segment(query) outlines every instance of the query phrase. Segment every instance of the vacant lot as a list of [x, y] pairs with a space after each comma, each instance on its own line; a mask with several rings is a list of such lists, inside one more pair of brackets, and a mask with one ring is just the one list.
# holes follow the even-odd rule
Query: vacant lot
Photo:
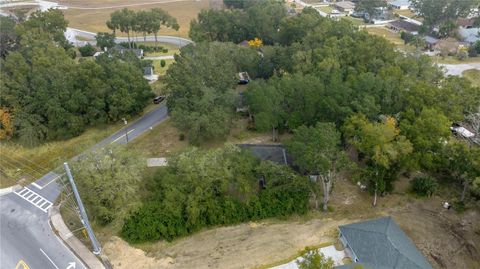
[[104, 23], [110, 18], [110, 14], [116, 10], [126, 7], [133, 10], [147, 10], [153, 8], [161, 8], [176, 18], [180, 26], [179, 32], [171, 29], [161, 29], [158, 35], [170, 35], [175, 36], [188, 37], [189, 26], [192, 19], [196, 17], [201, 10], [210, 8], [211, 6], [215, 6], [218, 0], [173, 0], [143, 0], [139, 1], [133, 0], [68, 0], [59, 0], [60, 4], [66, 5], [70, 9], [63, 10], [66, 18], [69, 22], [69, 26], [75, 28], [94, 32], [105, 31], [110, 31]]
[[460, 214], [445, 210], [441, 206], [442, 198], [434, 197], [428, 200], [417, 199], [400, 191], [382, 198], [376, 208], [371, 207], [371, 196], [359, 190], [357, 186], [346, 180], [340, 180], [335, 186], [332, 204], [335, 212], [327, 213], [316, 212], [304, 217], [293, 217], [286, 220], [269, 220], [261, 222], [209, 229], [171, 243], [161, 242], [140, 245], [132, 247], [116, 236], [104, 239], [104, 249], [115, 268], [137, 268], [264, 268], [295, 257], [302, 250], [307, 246], [316, 246], [336, 241], [336, 227], [343, 224], [390, 214], [410, 237], [435, 268], [479, 268], [480, 216], [477, 209]]

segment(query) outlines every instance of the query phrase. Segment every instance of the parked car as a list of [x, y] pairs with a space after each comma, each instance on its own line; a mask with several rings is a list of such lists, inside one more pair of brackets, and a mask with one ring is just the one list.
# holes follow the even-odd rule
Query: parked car
[[239, 77], [238, 84], [240, 85], [244, 85], [249, 83], [250, 82], [250, 78], [247, 72], [241, 72], [239, 73], [238, 74], [238, 79]]
[[165, 100], [165, 96], [158, 96], [154, 98], [153, 101], [154, 104], [159, 104], [163, 101]]

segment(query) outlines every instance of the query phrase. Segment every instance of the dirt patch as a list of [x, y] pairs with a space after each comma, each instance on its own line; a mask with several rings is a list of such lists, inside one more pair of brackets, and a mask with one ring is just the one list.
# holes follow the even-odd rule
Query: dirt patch
[[104, 249], [106, 255], [110, 257], [110, 261], [114, 268], [118, 269], [139, 268], [143, 268], [147, 269], [154, 268], [165, 268], [169, 266], [173, 261], [171, 258], [157, 259], [151, 257], [147, 257], [144, 252], [144, 251], [130, 247], [127, 243], [118, 237], [114, 236], [105, 244]]
[[480, 268], [479, 248], [480, 244], [480, 216], [477, 209], [459, 215], [452, 210], [448, 211], [441, 207], [442, 198], [436, 197], [426, 200], [416, 199], [406, 194], [394, 194], [381, 198], [376, 208], [371, 207], [371, 197], [368, 193], [360, 191], [358, 187], [346, 180], [338, 180], [331, 203], [335, 211], [327, 214], [314, 212], [303, 218], [295, 217], [285, 221], [273, 220], [209, 229], [170, 243], [162, 242], [140, 245], [141, 250], [130, 246], [117, 237], [113, 237], [104, 247], [115, 268], [127, 268], [117, 264], [129, 264], [131, 268], [223, 268], [261, 268], [291, 259], [307, 246], [314, 246], [335, 241], [337, 235], [336, 228], [340, 225], [366, 219], [387, 215], [392, 216], [435, 268]]

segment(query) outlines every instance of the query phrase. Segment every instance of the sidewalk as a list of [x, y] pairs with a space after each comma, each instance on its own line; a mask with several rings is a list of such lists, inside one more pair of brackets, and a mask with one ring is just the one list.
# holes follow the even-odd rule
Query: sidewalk
[[82, 243], [73, 235], [64, 222], [60, 214], [58, 206], [52, 206], [49, 212], [52, 229], [63, 241], [70, 249], [88, 268], [97, 269], [105, 269], [105, 267], [95, 255]]
[[21, 186], [17, 184], [18, 185], [16, 185], [9, 187], [1, 189], [0, 190], [0, 196], [5, 195], [9, 193], [11, 193], [17, 190], [22, 188]]

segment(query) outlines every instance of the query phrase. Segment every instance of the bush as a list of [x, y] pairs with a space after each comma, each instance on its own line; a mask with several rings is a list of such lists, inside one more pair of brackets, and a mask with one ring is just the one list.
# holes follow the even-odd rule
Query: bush
[[437, 190], [438, 186], [438, 185], [437, 181], [433, 178], [426, 176], [424, 177], [417, 177], [412, 180], [411, 183], [412, 190], [416, 193], [421, 196], [430, 196]]
[[82, 47], [79, 47], [78, 49], [82, 57], [94, 56], [92, 55], [94, 55], [96, 51], [95, 47], [89, 44], [86, 45]]
[[463, 50], [459, 51], [457, 54], [457, 58], [462, 61], [467, 59], [468, 57], [468, 52]]
[[162, 59], [160, 62], [160, 65], [162, 68], [165, 67], [166, 63], [165, 60]]
[[476, 57], [478, 54], [477, 50], [474, 45], [473, 45], [469, 47], [468, 52], [468, 56], [471, 57]]

